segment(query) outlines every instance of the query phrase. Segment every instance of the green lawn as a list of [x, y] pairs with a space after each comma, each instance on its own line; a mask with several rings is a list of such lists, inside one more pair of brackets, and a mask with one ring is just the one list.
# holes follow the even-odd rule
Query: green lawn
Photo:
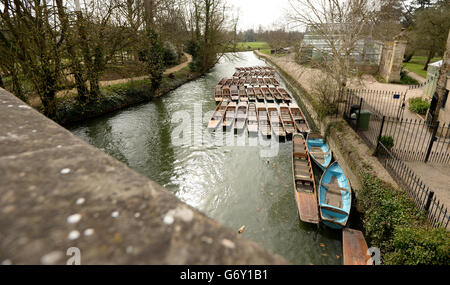
[[[267, 42], [239, 42], [237, 45], [237, 51], [246, 51], [260, 49], [270, 49], [270, 47]], [[231, 46], [230, 48], [232, 48]]]
[[[408, 63], [404, 63], [403, 66], [404, 68], [421, 76], [425, 78], [427, 77], [427, 71], [423, 70], [425, 64], [427, 60], [427, 56], [413, 56], [413, 58]], [[436, 57], [431, 60], [431, 63], [441, 60], [443, 58], [437, 57]]]

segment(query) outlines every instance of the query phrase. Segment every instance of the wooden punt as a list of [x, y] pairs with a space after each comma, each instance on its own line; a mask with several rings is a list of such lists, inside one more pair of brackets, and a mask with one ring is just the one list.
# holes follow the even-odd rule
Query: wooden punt
[[239, 99], [239, 91], [237, 86], [235, 85], [234, 85], [230, 87], [231, 96], [231, 100], [234, 101], [238, 101]]
[[224, 84], [225, 86], [228, 79], [227, 78], [223, 78], [219, 81], [218, 85], [223, 86]]
[[307, 223], [318, 224], [319, 222], [319, 213], [318, 208], [314, 175], [311, 161], [307, 151], [305, 140], [302, 134], [295, 133], [293, 137], [292, 171], [293, 173], [294, 191], [300, 220]]
[[229, 86], [228, 85], [224, 85], [226, 86], [223, 86], [222, 91], [222, 101], [231, 101], [231, 91]]
[[325, 225], [333, 229], [341, 229], [346, 226], [350, 212], [351, 206], [351, 188], [348, 180], [338, 162], [335, 162], [327, 168], [323, 174], [320, 182], [319, 195], [319, 208], [321, 219]]
[[329, 147], [325, 142], [322, 136], [318, 133], [309, 133], [307, 140], [307, 145], [309, 153], [311, 157], [322, 170], [327, 169], [331, 162], [332, 155], [331, 151]]
[[222, 101], [216, 108], [208, 124], [208, 129], [216, 129], [218, 126], [222, 121], [226, 110], [228, 105], [228, 102], [226, 101]]
[[236, 133], [243, 131], [245, 128], [246, 123], [248, 114], [248, 102], [242, 102], [242, 101], [238, 103], [234, 127]]
[[249, 102], [256, 102], [256, 95], [253, 87], [248, 87], [247, 90], [247, 94]]
[[242, 102], [248, 102], [248, 98], [246, 88], [244, 86], [240, 86], [239, 89], [239, 100]]
[[258, 132], [258, 123], [256, 107], [256, 103], [249, 103], [248, 106], [247, 128], [249, 134], [257, 134]]
[[277, 87], [277, 89], [282, 96], [284, 101], [289, 102], [293, 101], [291, 96], [287, 91], [285, 88], [281, 87]]
[[275, 86], [269, 86], [270, 91], [275, 99], [276, 100], [280, 102], [283, 100], [283, 96], [279, 92]]
[[222, 123], [223, 130], [227, 130], [231, 129], [232, 126], [235, 119], [237, 106], [236, 102], [230, 102], [227, 107], [223, 118]]
[[298, 132], [304, 133], [306, 134], [310, 132], [310, 128], [308, 123], [304, 115], [298, 105], [294, 103], [290, 103], [289, 106], [292, 116], [294, 120], [294, 123], [296, 127]]
[[258, 84], [262, 85], [262, 86], [266, 85], [264, 79], [265, 78], [259, 77], [258, 78]]
[[348, 228], [344, 228], [342, 232], [343, 250], [343, 265], [373, 265], [373, 260], [369, 254], [368, 247], [362, 232], [357, 230], [355, 230]]
[[277, 105], [273, 103], [268, 103], [267, 108], [272, 129], [275, 136], [282, 140], [286, 138], [286, 132], [284, 128], [284, 126], [279, 114], [277, 107]]
[[265, 103], [259, 103], [258, 101], [257, 105], [258, 125], [259, 130], [263, 136], [267, 137], [271, 137], [271, 127], [269, 117]]
[[251, 76], [247, 76], [245, 82], [245, 84], [251, 84], [252, 82], [252, 77]]
[[240, 71], [236, 71], [233, 75], [233, 77], [239, 77], [239, 76], [241, 72]]
[[238, 85], [239, 83], [239, 78], [238, 77], [234, 77], [232, 80], [232, 85]]
[[267, 102], [274, 102], [274, 98], [268, 87], [264, 86], [265, 87], [261, 87], [261, 90], [264, 95], [265, 98]]
[[215, 91], [215, 99], [216, 103], [218, 103], [222, 101], [223, 100], [222, 87], [221, 85], [217, 85]]
[[244, 85], [246, 80], [246, 78], [245, 77], [241, 77], [239, 80], [238, 86], [239, 85]]
[[262, 92], [260, 87], [254, 87], [254, 91], [257, 99], [259, 102], [264, 102], [265, 97], [263, 93]]
[[253, 85], [257, 85], [258, 84], [258, 80], [257, 77], [253, 76], [252, 75], [251, 84]]
[[290, 112], [290, 110], [287, 104], [283, 103], [281, 103], [280, 106], [280, 110], [281, 118], [283, 122], [285, 128], [286, 134], [288, 138], [293, 137], [293, 134], [296, 133], [296, 129], [294, 123], [294, 121]]
[[275, 78], [272, 78], [272, 85], [277, 86], [281, 85], [280, 84], [279, 81]]

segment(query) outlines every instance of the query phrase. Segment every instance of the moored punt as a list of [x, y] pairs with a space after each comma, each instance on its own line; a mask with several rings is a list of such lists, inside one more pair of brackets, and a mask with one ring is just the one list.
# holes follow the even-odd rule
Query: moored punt
[[268, 115], [269, 113], [269, 118], [272, 128], [273, 132], [278, 139], [283, 140], [286, 138], [286, 133], [284, 128], [283, 123], [279, 115], [279, 113], [276, 104], [272, 103], [267, 104]]
[[234, 77], [232, 80], [232, 85], [238, 85], [239, 83], [239, 78], [238, 77]]
[[280, 85], [279, 81], [275, 78], [271, 78], [272, 80], [272, 84], [275, 86], [279, 86]]
[[343, 250], [343, 265], [373, 265], [373, 261], [371, 257], [368, 253], [369, 253], [367, 244], [363, 235], [361, 231], [355, 230], [348, 228], [344, 228], [342, 232]]
[[231, 100], [234, 101], [238, 101], [239, 99], [239, 91], [237, 86], [235, 85], [234, 85], [230, 87], [231, 96]]
[[254, 88], [252, 87], [248, 87], [247, 90], [247, 94], [249, 102], [255, 102], [256, 100], [256, 96], [254, 90]]
[[265, 103], [260, 103], [258, 102], [256, 106], [257, 106], [258, 124], [259, 130], [263, 136], [267, 137], [271, 137], [271, 127], [269, 117]]
[[228, 85], [224, 85], [226, 86], [223, 86], [222, 91], [222, 101], [231, 101], [231, 94], [230, 87]]
[[282, 96], [284, 101], [290, 102], [292, 101], [292, 97], [291, 96], [287, 91], [285, 88], [281, 87], [277, 87], [277, 89]]
[[228, 78], [225, 83], [224, 85], [230, 86], [232, 83], [233, 79], [232, 78]]
[[314, 224], [319, 224], [319, 216], [313, 170], [310, 158], [307, 151], [305, 140], [302, 134], [294, 134], [293, 139], [293, 148], [292, 161], [293, 177], [295, 197], [299, 215], [301, 221]]
[[262, 92], [260, 87], [254, 87], [254, 91], [257, 99], [259, 102], [264, 102], [265, 97], [263, 93]]
[[216, 103], [218, 103], [222, 101], [223, 100], [222, 87], [219, 85], [218, 85], [215, 90], [215, 99]]
[[223, 86], [224, 84], [225, 86], [228, 79], [227, 78], [223, 78], [219, 81], [218, 85]]
[[251, 76], [247, 76], [245, 80], [245, 84], [251, 84], [252, 82], [252, 77]]
[[239, 71], [238, 71], [234, 73], [233, 76], [234, 77], [240, 77], [238, 76], [242, 73]]
[[246, 89], [244, 86], [240, 86], [239, 89], [239, 100], [242, 102], [248, 102], [248, 98], [247, 94]]
[[308, 133], [310, 132], [310, 128], [308, 122], [307, 122], [305, 117], [298, 105], [294, 103], [290, 103], [289, 106], [292, 116], [294, 120], [294, 123], [296, 127], [298, 132], [304, 133]]
[[270, 91], [275, 99], [275, 100], [280, 101], [284, 100], [283, 99], [282, 95], [279, 92], [275, 86], [269, 86]]
[[280, 106], [280, 110], [281, 118], [283, 122], [285, 129], [287, 137], [293, 137], [293, 134], [296, 133], [296, 129], [294, 123], [294, 121], [290, 112], [290, 110], [287, 104], [283, 103], [281, 103]]
[[235, 119], [237, 106], [236, 103], [237, 102], [230, 102], [227, 107], [222, 121], [222, 126], [224, 130], [228, 130], [232, 128], [231, 127]]
[[258, 84], [258, 80], [256, 76], [253, 76], [251, 80], [251, 84], [253, 85], [257, 85]]
[[246, 80], [246, 78], [245, 77], [241, 77], [239, 80], [239, 85], [244, 85]]
[[307, 145], [309, 153], [311, 157], [322, 170], [327, 169], [331, 162], [332, 156], [331, 151], [329, 147], [325, 142], [322, 136], [318, 133], [312, 133], [308, 135], [307, 141]]
[[235, 129], [235, 133], [243, 131], [245, 127], [247, 119], [248, 111], [248, 103], [246, 102], [239, 102], [237, 109], [235, 120], [234, 129]]
[[216, 108], [216, 109], [211, 118], [208, 124], [208, 129], [216, 129], [221, 122], [224, 116], [225, 112], [227, 108], [228, 102], [226, 101], [222, 101]]
[[270, 102], [274, 102], [274, 98], [268, 87], [264, 86], [265, 87], [261, 87], [261, 90], [266, 100], [266, 101]]
[[256, 103], [249, 103], [248, 106], [247, 128], [249, 134], [257, 134], [258, 132], [258, 123], [256, 107]]
[[264, 79], [262, 77], [258, 77], [258, 84], [262, 85], [262, 86], [266, 85]]
[[319, 195], [319, 207], [321, 219], [326, 226], [335, 229], [340, 229], [346, 226], [350, 212], [351, 204], [351, 188], [348, 180], [338, 162], [335, 162], [326, 169], [320, 181]]

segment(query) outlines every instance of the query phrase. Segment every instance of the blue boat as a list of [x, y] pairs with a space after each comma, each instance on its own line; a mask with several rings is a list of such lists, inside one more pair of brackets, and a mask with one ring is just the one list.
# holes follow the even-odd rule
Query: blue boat
[[321, 179], [319, 189], [319, 207], [321, 218], [324, 224], [333, 229], [340, 229], [346, 226], [350, 212], [351, 204], [351, 188], [348, 180], [338, 162], [334, 162], [331, 166], [326, 169]]
[[332, 154], [329, 147], [325, 142], [322, 136], [318, 133], [309, 133], [307, 140], [307, 145], [309, 153], [312, 158], [321, 169], [324, 170], [331, 164]]

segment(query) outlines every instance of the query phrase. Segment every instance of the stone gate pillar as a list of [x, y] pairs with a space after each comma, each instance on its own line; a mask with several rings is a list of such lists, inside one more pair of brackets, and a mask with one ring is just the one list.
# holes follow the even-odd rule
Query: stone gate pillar
[[388, 83], [400, 81], [400, 73], [402, 69], [403, 61], [407, 43], [407, 40], [403, 31], [395, 37], [393, 42], [387, 42], [384, 44], [380, 66], [380, 74]]

